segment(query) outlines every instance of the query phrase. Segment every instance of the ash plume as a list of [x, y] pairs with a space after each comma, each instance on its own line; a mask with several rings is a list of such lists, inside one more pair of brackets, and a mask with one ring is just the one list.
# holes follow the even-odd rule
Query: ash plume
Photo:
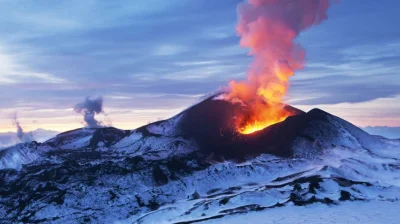
[[303, 68], [305, 64], [305, 50], [296, 40], [301, 32], [313, 26], [318, 25], [323, 21], [327, 19], [327, 11], [330, 5], [331, 0], [249, 0], [238, 6], [239, 20], [237, 26], [237, 33], [241, 37], [240, 44], [243, 47], [249, 48], [249, 54], [255, 57], [247, 73], [247, 80], [240, 82], [233, 81], [230, 83], [231, 97], [246, 98], [260, 97], [270, 101], [276, 101], [281, 102], [286, 93], [288, 85], [289, 78], [294, 75], [295, 71]]
[[104, 113], [103, 108], [103, 100], [102, 96], [93, 96], [89, 97], [86, 97], [84, 101], [75, 105], [74, 110], [77, 113], [83, 114], [85, 123], [87, 127], [92, 128], [96, 128], [103, 127], [102, 122], [96, 120], [95, 117], [96, 114]]
[[17, 129], [16, 134], [17, 139], [18, 137], [19, 142], [30, 142], [34, 141], [34, 137], [32, 132], [25, 133], [23, 130], [22, 126], [21, 126], [19, 121], [18, 118], [17, 114], [15, 113], [12, 118], [13, 119], [13, 123], [14, 125]]
[[[301, 33], [301, 32], [319, 24], [328, 18], [327, 11], [331, 4], [331, 0], [248, 0], [238, 6], [238, 12], [239, 20], [236, 28], [237, 33], [240, 37], [240, 45], [249, 49], [249, 53], [254, 59], [247, 73], [247, 80], [239, 81], [232, 80], [229, 84], [226, 99], [232, 102], [236, 100], [249, 104], [251, 115], [239, 120], [241, 132], [249, 133], [286, 119], [290, 114], [285, 113], [281, 106], [289, 86], [289, 78], [294, 75], [295, 71], [303, 68], [305, 64], [305, 50], [296, 39]], [[257, 101], [267, 102], [269, 105], [262, 103], [252, 103]]]

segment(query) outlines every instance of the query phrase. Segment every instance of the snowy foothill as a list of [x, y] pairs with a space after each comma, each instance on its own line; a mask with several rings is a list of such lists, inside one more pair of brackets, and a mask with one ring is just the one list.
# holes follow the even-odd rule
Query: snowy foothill
[[[395, 224], [399, 223], [400, 217], [400, 201], [379, 201], [361, 202], [345, 202], [338, 205], [328, 205], [314, 204], [301, 207], [295, 206], [289, 206], [262, 211], [229, 216], [218, 219], [198, 222], [204, 224], [242, 224], [246, 223], [269, 224], [349, 224]], [[161, 224], [162, 222], [156, 222]]]

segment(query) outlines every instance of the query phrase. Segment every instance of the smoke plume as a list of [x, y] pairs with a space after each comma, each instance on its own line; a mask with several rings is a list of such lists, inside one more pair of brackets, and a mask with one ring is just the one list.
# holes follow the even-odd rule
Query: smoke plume
[[34, 141], [34, 137], [32, 132], [25, 133], [23, 130], [22, 126], [21, 126], [19, 121], [18, 118], [17, 114], [15, 113], [12, 119], [13, 119], [13, 123], [14, 125], [17, 129], [16, 136], [20, 142], [30, 142]]
[[247, 121], [241, 121], [241, 126], [253, 125], [257, 124], [259, 127], [253, 130], [259, 130], [269, 125], [281, 121], [291, 114], [284, 114], [281, 104], [288, 88], [289, 82], [289, 78], [294, 75], [295, 71], [303, 68], [305, 63], [305, 51], [302, 47], [296, 40], [301, 32], [327, 19], [327, 11], [330, 5], [330, 0], [249, 0], [238, 6], [238, 12], [239, 18], [237, 26], [237, 33], [241, 37], [240, 44], [243, 47], [249, 48], [249, 53], [254, 59], [247, 73], [247, 80], [243, 81], [233, 81], [229, 82], [228, 93], [225, 98], [230, 101], [239, 100], [244, 103], [259, 101], [261, 100], [268, 103], [268, 105], [255, 103], [248, 104], [252, 112]]
[[85, 123], [86, 123], [87, 127], [92, 128], [96, 128], [103, 127], [102, 123], [101, 122], [96, 120], [95, 117], [96, 114], [104, 113], [103, 108], [103, 100], [102, 96], [93, 96], [91, 97], [86, 97], [84, 101], [83, 102], [78, 104], [74, 106], [74, 111], [78, 113], [83, 114]]

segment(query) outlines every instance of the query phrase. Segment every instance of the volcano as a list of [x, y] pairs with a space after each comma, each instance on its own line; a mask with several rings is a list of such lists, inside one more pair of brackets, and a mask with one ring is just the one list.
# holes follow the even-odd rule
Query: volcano
[[246, 105], [220, 100], [218, 95], [214, 95], [166, 120], [160, 121], [129, 131], [112, 128], [84, 128], [62, 133], [43, 143], [24, 143], [0, 151], [0, 222], [9, 223], [21, 222], [28, 223], [77, 223], [81, 222], [104, 223], [156, 223], [167, 220], [171, 223], [188, 223], [218, 219], [234, 215], [286, 206], [301, 206], [314, 203], [337, 204], [343, 201], [391, 201], [399, 197], [400, 187], [398, 183], [400, 167], [400, 141], [370, 135], [345, 120], [318, 109], [305, 112], [288, 105], [282, 105], [283, 109], [293, 114], [282, 121], [250, 134], [241, 134], [234, 125], [237, 113], [246, 114]]
[[[346, 146], [351, 147], [355, 145], [359, 145], [366, 148], [372, 148], [379, 139], [368, 134], [350, 123], [328, 113], [318, 109], [314, 109], [306, 113], [298, 109], [288, 105], [282, 105], [285, 111], [288, 111], [292, 115], [282, 122], [277, 123], [257, 132], [250, 134], [242, 134], [235, 129], [235, 116], [240, 110], [240, 113], [246, 113], [246, 105], [239, 103], [233, 103], [222, 100], [218, 100], [219, 94], [208, 98], [200, 103], [193, 106], [172, 118], [168, 120], [158, 122], [140, 128], [134, 131], [147, 135], [155, 134], [176, 137], [180, 136], [184, 139], [188, 139], [196, 144], [200, 153], [204, 155], [213, 155], [215, 159], [231, 159], [244, 160], [245, 158], [252, 157], [265, 153], [283, 157], [291, 157], [299, 155], [314, 154], [322, 153], [323, 150], [337, 146]], [[171, 132], [167, 131], [162, 131], [166, 129], [175, 131]], [[158, 127], [165, 127], [163, 130]]]

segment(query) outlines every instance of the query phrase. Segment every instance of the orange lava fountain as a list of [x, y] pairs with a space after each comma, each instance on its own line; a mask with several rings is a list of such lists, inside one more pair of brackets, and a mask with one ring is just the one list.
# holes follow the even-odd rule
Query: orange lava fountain
[[318, 24], [327, 18], [326, 12], [330, 5], [330, 0], [250, 0], [247, 2], [240, 4], [238, 8], [239, 20], [237, 27], [237, 33], [241, 37], [240, 45], [250, 49], [249, 55], [254, 56], [254, 60], [249, 69], [247, 75], [247, 80], [243, 81], [230, 81], [228, 88], [228, 92], [225, 96], [225, 99], [233, 102], [239, 101], [247, 107], [248, 114], [237, 114], [236, 118], [237, 122], [236, 126], [238, 132], [245, 134], [249, 134], [284, 120], [289, 116], [291, 116], [290, 112], [284, 110], [282, 102], [287, 92], [289, 84], [289, 78], [294, 75], [295, 71], [303, 68], [305, 61], [305, 52], [299, 43], [295, 42], [301, 31]]

